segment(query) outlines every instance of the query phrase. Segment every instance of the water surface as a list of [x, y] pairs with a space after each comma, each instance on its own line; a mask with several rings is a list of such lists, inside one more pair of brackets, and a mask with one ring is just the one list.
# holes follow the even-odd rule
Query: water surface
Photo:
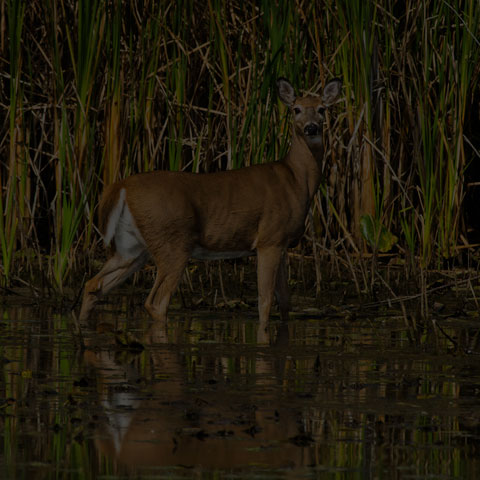
[[50, 307], [18, 306], [0, 307], [2, 379], [0, 383], [0, 412], [2, 439], [0, 477], [8, 479], [63, 478], [251, 478], [420, 479], [480, 478], [480, 358], [477, 354], [479, 327], [469, 318], [444, 317], [437, 320], [443, 332], [430, 325], [414, 330], [397, 310], [354, 317], [303, 312], [285, 324], [274, 318], [269, 332], [271, 345], [256, 345], [256, 312], [174, 311], [167, 326], [153, 324], [143, 308], [123, 309], [121, 296], [113, 297], [115, 308], [98, 313], [96, 327], [83, 330], [84, 350], [73, 334], [71, 314]]

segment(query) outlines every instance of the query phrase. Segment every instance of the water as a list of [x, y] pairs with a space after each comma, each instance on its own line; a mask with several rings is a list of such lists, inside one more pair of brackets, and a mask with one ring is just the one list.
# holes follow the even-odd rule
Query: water
[[2, 381], [0, 393], [1, 444], [0, 477], [8, 479], [64, 478], [83, 479], [156, 478], [275, 479], [291, 478], [348, 479], [472, 479], [480, 477], [480, 358], [477, 354], [479, 330], [477, 322], [465, 317], [437, 319], [442, 328], [406, 329], [402, 315], [395, 311], [349, 319], [336, 316], [305, 314], [285, 324], [272, 320], [269, 346], [256, 346], [256, 312], [173, 311], [167, 328], [153, 324], [141, 307], [123, 313], [125, 297], [113, 297], [114, 305], [97, 316], [98, 331], [83, 330], [85, 351], [72, 333], [70, 314], [48, 307], [18, 306], [0, 307]]

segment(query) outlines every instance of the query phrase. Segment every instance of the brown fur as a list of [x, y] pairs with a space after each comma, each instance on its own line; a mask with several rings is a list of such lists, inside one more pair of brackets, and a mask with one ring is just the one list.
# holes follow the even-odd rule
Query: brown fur
[[[115, 235], [124, 242], [98, 275], [86, 284], [80, 319], [87, 318], [99, 295], [107, 292], [141, 267], [150, 255], [157, 265], [157, 278], [146, 302], [146, 307], [154, 319], [165, 321], [170, 298], [182, 275], [189, 258], [231, 258], [256, 252], [260, 319], [259, 339], [263, 341], [274, 292], [278, 301], [282, 318], [288, 318], [289, 298], [284, 258], [287, 247], [297, 241], [303, 232], [305, 219], [321, 178], [321, 162], [323, 158], [322, 130], [324, 118], [324, 107], [335, 100], [340, 90], [340, 81], [332, 81], [325, 87], [323, 99], [311, 96], [296, 98], [293, 88], [285, 79], [278, 82], [280, 98], [292, 109], [293, 117], [292, 145], [288, 154], [282, 161], [211, 174], [198, 174], [161, 171], [134, 175], [107, 188], [100, 202], [99, 220], [101, 233], [106, 234], [111, 213], [117, 204], [122, 188], [126, 193], [125, 203], [134, 221], [124, 219], [115, 227]], [[136, 227], [141, 235], [129, 235]]]

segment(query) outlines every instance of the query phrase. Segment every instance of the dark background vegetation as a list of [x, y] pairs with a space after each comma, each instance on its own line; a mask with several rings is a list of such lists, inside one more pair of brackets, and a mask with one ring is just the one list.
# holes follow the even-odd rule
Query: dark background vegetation
[[313, 251], [318, 262], [339, 254], [360, 258], [366, 253], [391, 252], [404, 260], [407, 268], [432, 268], [473, 259], [479, 230], [479, 137], [480, 9], [477, 1], [444, 0], [366, 2], [362, 0], [322, 1], [260, 1], [38, 0], [0, 0], [0, 220], [1, 272], [3, 285], [42, 278], [60, 289], [87, 270], [101, 250], [95, 226], [95, 209], [103, 186], [135, 172], [162, 169], [208, 172], [280, 159], [288, 147], [289, 119], [274, 90], [277, 77], [288, 77], [300, 92], [320, 93], [322, 85], [335, 75], [344, 79], [343, 99], [327, 117], [325, 175], [307, 224], [308, 239], [301, 248]]

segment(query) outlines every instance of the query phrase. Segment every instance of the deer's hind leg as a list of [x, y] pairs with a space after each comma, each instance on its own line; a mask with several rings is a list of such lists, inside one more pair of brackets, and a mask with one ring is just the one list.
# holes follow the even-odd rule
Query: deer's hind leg
[[149, 294], [145, 303], [145, 307], [154, 320], [159, 321], [166, 321], [168, 308], [171, 297], [175, 291], [182, 276], [186, 265], [190, 256], [188, 251], [181, 249], [174, 249], [170, 246], [169, 250], [155, 252], [154, 258], [157, 268], [157, 276], [153, 287]]
[[149, 256], [145, 249], [132, 258], [124, 258], [120, 253], [116, 252], [104, 265], [100, 272], [87, 282], [86, 281], [79, 319], [81, 321], [86, 321], [95, 305], [102, 296], [106, 294], [114, 288], [122, 283], [131, 275], [142, 267], [146, 262]]

